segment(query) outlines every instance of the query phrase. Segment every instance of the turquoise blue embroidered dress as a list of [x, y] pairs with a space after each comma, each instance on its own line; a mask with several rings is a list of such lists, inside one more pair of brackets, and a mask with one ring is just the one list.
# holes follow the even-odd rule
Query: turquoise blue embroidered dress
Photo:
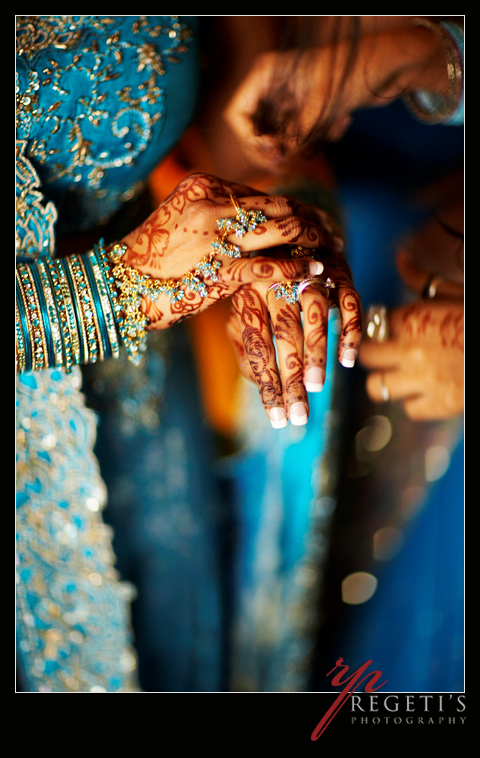
[[[191, 119], [195, 107], [198, 69], [194, 18], [151, 16], [33, 16], [17, 18], [17, 260], [56, 254], [57, 235], [94, 230], [103, 224], [126, 202], [140, 193], [151, 170], [174, 144]], [[137, 689], [128, 613], [130, 586], [119, 581], [111, 544], [111, 530], [100, 518], [107, 494], [93, 451], [96, 429], [96, 415], [85, 406], [78, 366], [69, 373], [58, 369], [20, 373], [17, 384], [17, 453], [18, 657], [20, 676], [26, 691], [57, 692], [123, 692]]]
[[[336, 465], [332, 434], [339, 420], [334, 401], [338, 316], [332, 312], [329, 345], [329, 371], [323, 393], [310, 396], [311, 417], [306, 429], [271, 430], [254, 387], [246, 390], [241, 451], [212, 471], [213, 457], [199, 411], [191, 352], [184, 330], [172, 330], [175, 350], [164, 356], [162, 335], [151, 335], [147, 359], [141, 372], [126, 362], [109, 361], [69, 372], [53, 369], [19, 374], [17, 385], [18, 665], [24, 690], [38, 692], [122, 692], [139, 690], [129, 614], [133, 588], [120, 580], [115, 566], [138, 587], [139, 601], [132, 606], [142, 688], [148, 691], [303, 691], [307, 689], [332, 515], [336, 505]], [[17, 260], [56, 255], [59, 237], [100, 229], [141, 194], [150, 171], [175, 143], [193, 115], [198, 84], [197, 17], [129, 16], [34, 16], [17, 18]], [[115, 555], [108, 517], [115, 528]]]
[[[136, 689], [135, 662], [128, 616], [131, 588], [120, 580], [114, 565], [138, 588], [138, 600], [132, 607], [141, 686], [147, 691], [302, 690], [305, 686], [318, 582], [332, 500], [320, 497], [333, 482], [329, 471], [318, 468], [329, 444], [332, 371], [321, 397], [312, 398], [310, 429], [272, 433], [255, 389], [246, 400], [252, 427], [243, 438], [243, 453], [214, 471], [214, 456], [201, 416], [201, 401], [195, 390], [195, 369], [183, 325], [166, 335], [150, 335], [149, 349], [141, 371], [121, 358], [66, 372], [52, 369], [20, 374], [18, 381], [18, 635], [19, 667], [25, 690], [52, 692], [121, 692]], [[197, 85], [196, 18], [156, 17], [36, 17], [19, 17], [17, 28], [17, 249], [18, 261], [56, 254], [58, 238], [104, 228], [116, 212], [140, 195], [149, 172], [175, 143], [193, 115]], [[330, 341], [330, 367], [335, 366], [335, 333]], [[114, 524], [114, 556], [111, 531], [106, 522]], [[165, 354], [164, 340], [175, 345]]]

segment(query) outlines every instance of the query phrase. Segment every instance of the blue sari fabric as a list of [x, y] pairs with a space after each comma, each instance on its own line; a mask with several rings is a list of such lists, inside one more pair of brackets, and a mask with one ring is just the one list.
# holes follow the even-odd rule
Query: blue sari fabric
[[[308, 688], [319, 623], [335, 630], [322, 599], [332, 520], [339, 508], [337, 443], [341, 420], [350, 413], [354, 393], [338, 393], [347, 375], [360, 383], [364, 378], [337, 365], [339, 313], [330, 312], [327, 380], [322, 393], [310, 395], [310, 418], [307, 427], [272, 430], [253, 386], [244, 389], [237, 453], [219, 459], [203, 413], [188, 333], [182, 323], [164, 335], [151, 335], [145, 363], [137, 370], [123, 358], [71, 372], [47, 371], [20, 375], [17, 386], [18, 659], [24, 690], [45, 692], [206, 691], [304, 691]], [[18, 251], [23, 256], [55, 254], [56, 234], [91, 231], [108, 221], [115, 224], [115, 213], [140, 195], [151, 170], [176, 142], [194, 114], [198, 84], [197, 17], [129, 16], [39, 16], [19, 18], [17, 67]], [[387, 304], [395, 304], [400, 289], [387, 254], [399, 233], [418, 221], [418, 213], [405, 202], [405, 187], [383, 183], [363, 172], [363, 181], [342, 176], [341, 197], [349, 226], [353, 273], [365, 304], [388, 293]], [[363, 648], [354, 649], [360, 621], [341, 628], [348, 638], [340, 655], [362, 656]], [[382, 617], [373, 609], [368, 622], [372, 641]], [[383, 658], [386, 672], [399, 650], [392, 645]], [[425, 163], [431, 153], [422, 150], [423, 130], [415, 143]], [[374, 513], [385, 496], [369, 499]], [[408, 138], [398, 121], [397, 136]], [[417, 683], [428, 691], [429, 679]]]
[[223, 474], [231, 482], [235, 536], [235, 547], [231, 579], [232, 597], [232, 627], [230, 687], [233, 691], [268, 692], [299, 692], [307, 690], [318, 622], [319, 602], [328, 547], [329, 528], [336, 503], [336, 478], [335, 441], [338, 434], [339, 418], [336, 409], [335, 389], [339, 369], [337, 355], [340, 320], [335, 309], [330, 313], [326, 380], [322, 392], [309, 394], [310, 419], [305, 427], [289, 426], [280, 430], [272, 429], [254, 387], [246, 388], [242, 411], [241, 452], [223, 465]]
[[[151, 335], [144, 365], [135, 369], [123, 357], [66, 374], [60, 371], [21, 375], [18, 384], [19, 461], [18, 465], [19, 661], [25, 689], [32, 691], [150, 691], [301, 690], [305, 687], [328, 524], [333, 510], [333, 468], [325, 466], [335, 416], [330, 411], [335, 376], [338, 318], [331, 313], [328, 380], [321, 395], [311, 395], [311, 420], [307, 429], [272, 430], [254, 387], [247, 390], [239, 454], [215, 462], [215, 448], [205, 420], [187, 331], [181, 324], [166, 335]], [[198, 74], [194, 17], [23, 17], [18, 24], [18, 134], [20, 178], [18, 197], [27, 202], [18, 226], [20, 253], [29, 256], [55, 252], [55, 234], [88, 231], [111, 219], [109, 229], [118, 228], [114, 212], [140, 193], [149, 172], [175, 143], [193, 114]], [[127, 612], [131, 598], [132, 625]]]
[[147, 359], [141, 367], [135, 367], [124, 359], [98, 364], [85, 373], [88, 402], [98, 413], [97, 439], [94, 449], [108, 493], [108, 504], [103, 517], [114, 529], [113, 545], [120, 574], [134, 584], [136, 593], [132, 606], [132, 622], [138, 659], [139, 680], [143, 691], [218, 691], [225, 688], [226, 664], [225, 636], [222, 547], [225, 506], [214, 465], [215, 453], [214, 441], [203, 418], [202, 405], [188, 333], [180, 323], [166, 334], [150, 335]]
[[[17, 254], [28, 257], [55, 253], [57, 233], [94, 230], [142, 190], [151, 170], [178, 139], [192, 117], [196, 102], [198, 74], [196, 19], [155, 16], [34, 16], [17, 17]], [[26, 691], [59, 692], [123, 692], [137, 689], [128, 607], [132, 591], [119, 580], [111, 544], [111, 530], [100, 517], [106, 502], [106, 492], [93, 451], [97, 420], [94, 412], [85, 406], [80, 369], [67, 373], [49, 370], [20, 375], [17, 386], [18, 622], [18, 648], [21, 685]]]
[[90, 230], [109, 220], [114, 212], [141, 190], [150, 172], [174, 145], [190, 122], [197, 102], [198, 78], [197, 35], [193, 35], [199, 19], [155, 16], [35, 16], [17, 18], [17, 141], [27, 142], [25, 153], [38, 175], [43, 196], [54, 203], [58, 214], [56, 232]]

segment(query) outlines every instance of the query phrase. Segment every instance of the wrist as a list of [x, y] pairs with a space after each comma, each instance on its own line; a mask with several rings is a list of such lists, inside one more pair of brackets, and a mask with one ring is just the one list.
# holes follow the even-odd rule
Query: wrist
[[70, 372], [72, 366], [94, 362], [118, 356], [119, 343], [114, 306], [103, 263], [94, 251], [81, 255], [74, 254], [62, 258], [54, 259], [49, 256], [40, 256], [32, 260], [18, 262], [16, 269], [16, 312], [17, 368], [18, 373], [49, 368], [63, 368]]
[[445, 43], [438, 31], [430, 27], [416, 26], [402, 33], [401, 47], [404, 54], [404, 68], [399, 77], [399, 84], [404, 91], [410, 92], [418, 90], [423, 90], [433, 92], [445, 97], [449, 94], [450, 81], [445, 51]]
[[436, 22], [420, 17], [415, 19], [417, 40], [423, 35], [424, 54], [417, 76], [406, 89], [404, 96], [405, 103], [416, 117], [428, 123], [443, 123], [451, 125], [462, 124], [464, 116], [463, 75], [463, 29], [459, 24], [452, 22]]

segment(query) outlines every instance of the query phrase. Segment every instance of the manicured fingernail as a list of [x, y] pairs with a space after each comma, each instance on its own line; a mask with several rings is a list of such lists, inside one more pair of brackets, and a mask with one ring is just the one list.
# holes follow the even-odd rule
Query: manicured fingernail
[[294, 425], [305, 425], [308, 420], [308, 416], [306, 407], [303, 402], [297, 402], [292, 404], [290, 407], [289, 415], [291, 423]]
[[309, 264], [309, 271], [312, 276], [318, 275], [322, 273], [324, 269], [324, 268], [323, 264], [319, 261], [313, 260], [311, 260]]
[[304, 379], [304, 385], [308, 392], [320, 392], [323, 388], [324, 383], [325, 379], [325, 372], [322, 368], [316, 367], [311, 367], [305, 372]]
[[269, 417], [272, 427], [277, 429], [287, 426], [287, 421], [286, 414], [284, 409], [280, 407], [272, 407], [268, 412]]
[[347, 349], [343, 354], [341, 362], [344, 367], [350, 367], [354, 367], [357, 354], [356, 350], [352, 349]]

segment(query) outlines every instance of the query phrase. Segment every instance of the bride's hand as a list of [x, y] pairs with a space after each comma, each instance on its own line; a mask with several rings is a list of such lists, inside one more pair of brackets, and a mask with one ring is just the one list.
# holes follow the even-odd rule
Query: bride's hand
[[[241, 285], [260, 281], [266, 286], [284, 280], [302, 280], [322, 268], [308, 258], [290, 259], [287, 253], [284, 259], [270, 257], [271, 249], [287, 245], [300, 245], [306, 248], [332, 250], [337, 243], [331, 230], [324, 228], [320, 220], [302, 216], [302, 205], [284, 196], [268, 196], [246, 186], [222, 180], [211, 175], [193, 174], [182, 181], [141, 226], [120, 241], [128, 247], [123, 259], [126, 265], [157, 279], [180, 281], [185, 274], [194, 271], [201, 260], [213, 253], [221, 265], [216, 274], [219, 279], [211, 280], [206, 276], [207, 293], [205, 297], [192, 290], [185, 290], [183, 298], [173, 303], [165, 293], [153, 302], [144, 296], [141, 309], [149, 319], [149, 329], [165, 329], [181, 319], [205, 309], [218, 300], [232, 295]], [[242, 209], [259, 211], [267, 218], [239, 239], [232, 232], [226, 239], [227, 243], [237, 245], [240, 250], [240, 257], [234, 259], [215, 253], [212, 243], [219, 237], [218, 219], [234, 218], [236, 213], [230, 197], [234, 196]], [[257, 255], [262, 250], [268, 251], [266, 256]]]
[[[233, 309], [228, 324], [228, 332], [235, 349], [240, 369], [244, 377], [257, 384], [264, 408], [274, 428], [285, 427], [288, 418], [293, 425], [307, 424], [309, 412], [308, 393], [322, 391], [326, 373], [326, 367], [329, 307], [339, 307], [342, 321], [342, 328], [338, 352], [339, 361], [346, 367], [354, 366], [362, 335], [362, 318], [360, 298], [353, 285], [349, 268], [341, 252], [326, 252], [321, 255], [324, 269], [320, 277], [314, 277], [300, 294], [298, 303], [289, 303], [283, 298], [277, 299], [269, 285], [259, 282], [239, 288], [232, 298]], [[326, 289], [322, 282], [330, 280], [336, 284], [334, 289]], [[303, 310], [303, 326], [301, 316]]]

